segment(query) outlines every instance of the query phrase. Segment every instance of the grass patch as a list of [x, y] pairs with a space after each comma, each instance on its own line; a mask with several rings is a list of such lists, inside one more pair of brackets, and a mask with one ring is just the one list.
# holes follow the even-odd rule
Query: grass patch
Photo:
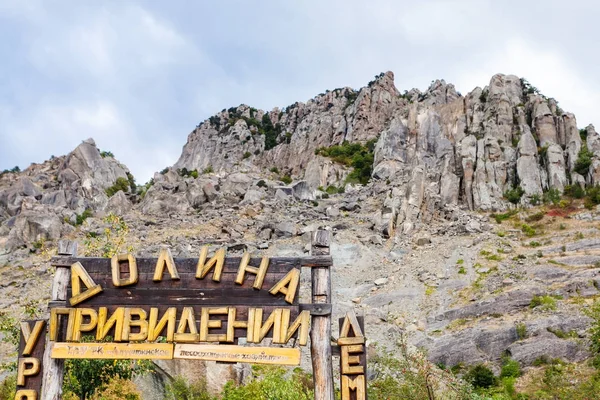
[[557, 309], [557, 305], [556, 300], [554, 297], [547, 295], [541, 296], [534, 296], [531, 301], [530, 306], [531, 309], [538, 307], [542, 310], [547, 311], [552, 311]]
[[465, 267], [463, 266], [461, 266], [458, 271], [459, 274], [465, 274], [467, 273]]
[[499, 214], [494, 213], [490, 214], [490, 217], [495, 219], [495, 221], [499, 224], [500, 224], [504, 221], [509, 219], [518, 213], [518, 209], [513, 209], [515, 210], [510, 210], [505, 213]]

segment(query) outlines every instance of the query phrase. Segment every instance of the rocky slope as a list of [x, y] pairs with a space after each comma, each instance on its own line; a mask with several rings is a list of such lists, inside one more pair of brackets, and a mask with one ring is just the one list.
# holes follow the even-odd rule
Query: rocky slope
[[[487, 87], [462, 96], [450, 84], [436, 80], [425, 93], [414, 89], [401, 95], [394, 86], [392, 73], [384, 73], [360, 91], [345, 88], [327, 92], [307, 102], [266, 113], [246, 106], [225, 110], [199, 125], [190, 135], [178, 162], [133, 193], [129, 171], [108, 153], [103, 153], [88, 139], [68, 155], [30, 166], [24, 172], [0, 174], [0, 272], [5, 278], [0, 285], [0, 308], [17, 312], [32, 302], [43, 306], [50, 294], [50, 268], [46, 263], [59, 237], [79, 240], [83, 254], [97, 254], [93, 238], [102, 238], [110, 223], [102, 218], [111, 213], [122, 216], [129, 229], [121, 249], [132, 248], [137, 255], [155, 255], [162, 244], [170, 245], [174, 255], [195, 257], [202, 244], [228, 247], [230, 255], [247, 251], [271, 255], [305, 255], [310, 233], [320, 226], [334, 231], [333, 257], [334, 315], [353, 309], [365, 316], [370, 343], [393, 348], [403, 334], [412, 344], [424, 347], [433, 361], [447, 365], [497, 362], [506, 351], [526, 367], [542, 356], [577, 361], [587, 358], [586, 330], [589, 322], [581, 310], [600, 294], [600, 249], [599, 210], [587, 210], [577, 201], [564, 203], [562, 209], [538, 208], [521, 211], [500, 224], [489, 217], [489, 211], [509, 208], [504, 192], [519, 185], [525, 191], [520, 201], [525, 206], [551, 187], [561, 191], [569, 184], [597, 185], [600, 168], [600, 140], [592, 125], [580, 133], [573, 115], [561, 111], [554, 100], [545, 98], [516, 76], [495, 75]], [[372, 179], [367, 185], [348, 184], [344, 193], [326, 194], [322, 189], [330, 185], [341, 186], [352, 169], [316, 153], [318, 149], [347, 141], [365, 143], [374, 140]], [[144, 384], [160, 399], [161, 380], [189, 369], [178, 364], [160, 364], [161, 378]], [[576, 160], [584, 144], [592, 151], [590, 171], [584, 176], [577, 173]], [[219, 376], [224, 367], [201, 368], [215, 386], [223, 383]], [[228, 370], [229, 377], [240, 379], [244, 371]], [[290, 185], [280, 180], [287, 173], [295, 179]], [[0, 348], [3, 357], [10, 349]]]

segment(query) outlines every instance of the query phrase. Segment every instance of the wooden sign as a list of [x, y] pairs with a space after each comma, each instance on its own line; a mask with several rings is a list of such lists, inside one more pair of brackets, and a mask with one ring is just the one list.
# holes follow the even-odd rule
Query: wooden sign
[[42, 382], [42, 377], [43, 359], [45, 348], [46, 320], [35, 320], [33, 321], [23, 321], [20, 325], [20, 339], [18, 352], [19, 356], [17, 366], [17, 387], [15, 399], [20, 400], [36, 400], [41, 390]]
[[[45, 362], [50, 366], [44, 374], [44, 400], [58, 400], [64, 368], [62, 360], [69, 358], [98, 359], [190, 359], [282, 365], [300, 365], [301, 354], [299, 346], [306, 346], [310, 335], [315, 383], [315, 398], [333, 400], [330, 335], [331, 329], [330, 278], [329, 231], [319, 231], [314, 234], [312, 257], [252, 257], [248, 252], [241, 257], [227, 257], [224, 247], [210, 254], [207, 246], [200, 248], [197, 258], [174, 258], [168, 248], [162, 248], [156, 258], [138, 258], [131, 254], [122, 254], [109, 258], [76, 258], [76, 243], [59, 242], [59, 255], [50, 261], [58, 270], [54, 277]], [[311, 303], [301, 305], [299, 298], [301, 270], [311, 268]], [[36, 366], [25, 364], [23, 369], [32, 376]], [[247, 345], [237, 345], [241, 337]], [[81, 340], [91, 336], [94, 342]], [[269, 345], [260, 346], [267, 338]]]
[[342, 400], [367, 400], [366, 381], [366, 370], [367, 366], [365, 342], [364, 329], [364, 321], [362, 317], [356, 317], [353, 311], [347, 313], [345, 317], [339, 319], [340, 333], [337, 343], [340, 348], [340, 363], [341, 397]]
[[180, 344], [175, 344], [174, 358], [183, 359], [189, 359], [206, 360], [226, 362], [239, 362], [263, 364], [284, 365], [300, 365], [301, 352], [299, 348], [248, 347], [225, 345]]
[[53, 343], [51, 346], [51, 354], [52, 358], [65, 359], [173, 359], [173, 344], [163, 343]]

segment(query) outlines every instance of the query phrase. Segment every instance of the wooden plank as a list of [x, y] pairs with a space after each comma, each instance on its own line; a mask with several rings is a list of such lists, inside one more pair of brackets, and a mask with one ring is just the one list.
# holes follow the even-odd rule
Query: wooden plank
[[[366, 390], [367, 384], [367, 354], [364, 336], [354, 336], [357, 331], [364, 335], [364, 318], [355, 316], [354, 311], [348, 313], [345, 317], [339, 319], [339, 324], [340, 336], [337, 342], [340, 354], [340, 366], [341, 400], [367, 400], [367, 394]], [[357, 325], [355, 329], [354, 325]]]
[[[300, 306], [261, 306], [264, 321], [272, 314], [275, 309], [289, 310], [290, 314], [290, 320], [294, 321], [300, 313]], [[221, 328], [209, 328], [209, 334], [227, 334], [227, 315], [211, 315], [211, 320], [217, 320], [221, 321]], [[142, 309], [150, 316], [150, 308], [158, 308], [159, 319], [163, 316], [169, 307], [168, 305], [148, 304], [136, 307]], [[236, 310], [236, 321], [247, 321], [250, 306], [235, 306]], [[234, 339], [247, 337], [247, 328], [233, 328]], [[120, 304], [107, 306], [109, 317], [119, 307], [129, 307], [129, 305]], [[200, 321], [202, 316], [201, 307], [194, 307], [194, 317], [197, 323]], [[176, 311], [177, 316], [176, 325], [180, 323], [180, 317], [184, 306], [177, 306]], [[85, 333], [85, 335], [91, 335], [95, 337], [96, 333], [96, 328]], [[158, 335], [166, 337], [167, 328], [165, 326]], [[266, 338], [273, 338], [273, 328], [267, 332]], [[130, 333], [138, 333], [139, 329], [133, 327]], [[57, 340], [66, 340], [66, 335], [61, 335]], [[114, 328], [112, 328], [108, 334], [114, 337]], [[297, 332], [291, 337], [295, 338], [299, 335]]]
[[[20, 337], [18, 353], [19, 360], [18, 367], [18, 373], [22, 384], [17, 383], [17, 390], [33, 391], [37, 394], [41, 392], [43, 373], [43, 360], [45, 348], [45, 331], [46, 320], [33, 320], [31, 321], [25, 321], [21, 322]], [[31, 364], [24, 365], [22, 361], [27, 359], [32, 360], [36, 360], [40, 369], [31, 369], [35, 366]], [[25, 376], [24, 374], [34, 373], [31, 375]], [[31, 372], [24, 372], [27, 368]]]
[[299, 348], [254, 347], [250, 347], [230, 345], [214, 345], [192, 344], [175, 344], [174, 359], [184, 359], [205, 360], [227, 362], [238, 362], [258, 364], [289, 365], [300, 365], [301, 352]]
[[173, 358], [173, 343], [65, 343], [57, 342], [51, 344], [51, 357], [57, 359], [160, 359], [167, 360]]
[[[331, 255], [315, 255], [306, 257], [270, 257], [269, 272], [286, 272], [295, 267], [297, 268], [302, 267], [308, 268], [317, 267], [328, 267], [334, 264]], [[85, 265], [90, 264], [94, 266], [89, 272], [104, 272], [106, 258], [78, 258], [66, 256], [53, 256], [50, 262], [52, 266], [61, 267], [69, 267], [74, 263], [78, 261]], [[179, 273], [195, 273], [197, 269], [198, 258], [174, 258]], [[242, 257], [226, 257], [223, 272], [237, 272]], [[136, 258], [136, 262], [152, 265], [152, 269], [156, 267], [157, 258]], [[262, 258], [258, 257], [251, 257], [249, 266], [259, 267]], [[212, 271], [207, 275], [212, 276]]]
[[[64, 372], [64, 361], [59, 359], [51, 359], [49, 336], [47, 336], [45, 350], [43, 360], [43, 372], [41, 400], [60, 400], [62, 393], [62, 387]], [[70, 268], [64, 268], [58, 267], [55, 273], [52, 288], [52, 301], [67, 301], [67, 289], [70, 279]], [[78, 248], [77, 243], [72, 241], [59, 241], [58, 246], [59, 250], [58, 252], [59, 256], [65, 256], [76, 257]]]
[[[84, 307], [105, 306], [117, 304], [126, 304], [130, 306], [149, 304], [163, 304], [173, 306], [187, 305], [192, 306], [213, 306], [217, 305], [232, 306], [241, 304], [252, 306], [282, 306], [291, 305], [286, 300], [286, 293], [280, 293], [273, 295], [264, 290], [259, 291], [254, 289], [238, 288], [182, 289], [155, 289], [131, 287], [123, 288], [109, 288], [104, 290], [98, 295], [88, 298], [80, 303], [76, 304], [76, 307]], [[292, 305], [299, 305], [298, 286], [293, 301]]]
[[[331, 346], [330, 340], [331, 336], [331, 316], [327, 315], [319, 316], [315, 315], [312, 319], [312, 323], [310, 336], [311, 340], [311, 354], [313, 369], [314, 395], [315, 399], [324, 400], [334, 400], [334, 391]], [[330, 269], [327, 267], [316, 267], [311, 269], [312, 289], [312, 303], [317, 304], [327, 304], [331, 303], [331, 280]], [[313, 235], [311, 250], [311, 256], [328, 256], [331, 237], [331, 232], [324, 230], [317, 230]]]
[[[182, 288], [205, 289], [216, 288], [236, 290], [242, 288], [254, 288], [255, 279], [253, 274], [246, 274], [246, 278], [242, 285], [234, 283], [237, 274], [229, 272], [222, 274], [220, 282], [213, 281], [209, 276], [203, 279], [197, 279], [193, 273], [179, 273], [180, 280], [171, 280], [165, 273], [165, 278], [161, 281], [156, 282], [152, 280], [153, 274], [143, 272], [138, 274], [138, 282], [133, 286], [121, 287], [124, 289], [139, 288], [137, 289], [147, 288], [151, 289], [172, 288]], [[262, 284], [261, 290], [269, 290], [283, 278], [287, 275], [280, 271], [279, 273], [267, 273]], [[116, 288], [113, 284], [111, 276], [107, 274], [95, 274], [90, 274], [96, 283], [102, 286], [102, 288]], [[128, 276], [124, 273], [122, 273], [123, 278]]]

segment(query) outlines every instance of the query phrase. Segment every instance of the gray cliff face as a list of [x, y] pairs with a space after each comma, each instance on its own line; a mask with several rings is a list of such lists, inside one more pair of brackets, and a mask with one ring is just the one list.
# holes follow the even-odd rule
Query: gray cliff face
[[600, 174], [600, 141], [592, 126], [588, 137], [589, 147], [594, 153], [594, 160], [588, 176], [580, 176], [574, 169], [582, 142], [574, 115], [561, 110], [554, 99], [546, 98], [524, 80], [512, 75], [495, 74], [484, 89], [477, 88], [464, 97], [443, 80], [434, 81], [424, 94], [416, 89], [400, 94], [394, 85], [392, 72], [378, 75], [368, 86], [356, 91], [346, 88], [326, 92], [304, 103], [296, 103], [282, 110], [276, 109], [267, 113], [243, 105], [222, 112], [202, 123], [190, 134], [181, 156], [174, 167], [200, 171], [210, 166], [217, 172], [258, 171], [274, 167], [294, 178], [306, 180], [312, 189], [342, 184], [348, 170], [315, 153], [318, 148], [340, 144], [345, 141], [365, 143], [372, 139], [376, 140], [372, 178], [388, 183], [388, 195], [399, 197], [391, 207], [396, 219], [392, 225], [405, 234], [419, 224], [423, 210], [437, 210], [456, 204], [471, 210], [497, 211], [509, 206], [503, 195], [506, 191], [520, 186], [525, 193], [521, 200], [522, 205], [528, 205], [532, 196], [539, 196], [546, 190], [553, 188], [561, 192], [570, 184], [591, 185], [596, 183]]

